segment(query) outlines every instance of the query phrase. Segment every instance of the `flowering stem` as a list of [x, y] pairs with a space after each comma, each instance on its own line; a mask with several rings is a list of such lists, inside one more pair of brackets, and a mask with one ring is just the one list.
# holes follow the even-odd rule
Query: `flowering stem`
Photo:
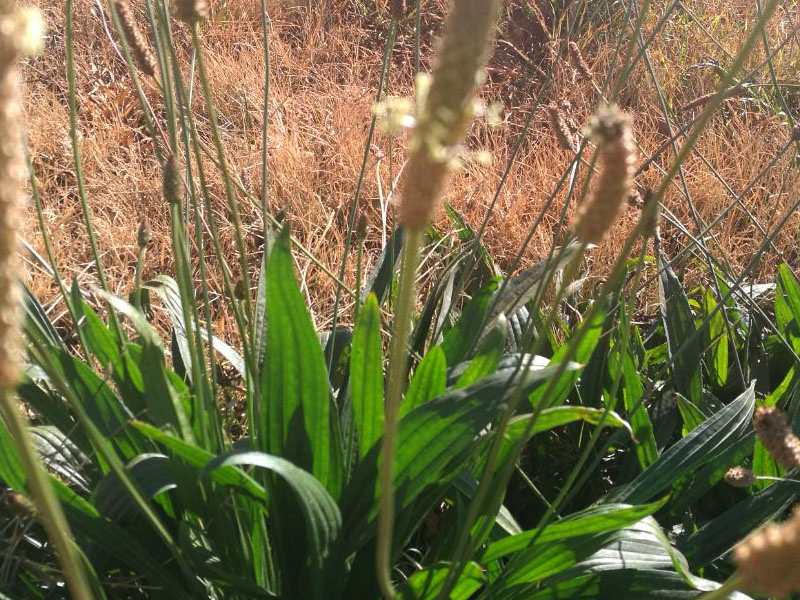
[[405, 240], [401, 260], [401, 268], [392, 338], [391, 342], [384, 430], [380, 467], [380, 500], [378, 521], [376, 562], [378, 582], [382, 594], [386, 599], [394, 598], [395, 591], [391, 581], [391, 567], [392, 539], [394, 519], [394, 494], [393, 481], [398, 409], [402, 396], [407, 375], [407, 349], [410, 330], [410, 324], [415, 295], [415, 278], [423, 232], [423, 228], [414, 228], [405, 231]]

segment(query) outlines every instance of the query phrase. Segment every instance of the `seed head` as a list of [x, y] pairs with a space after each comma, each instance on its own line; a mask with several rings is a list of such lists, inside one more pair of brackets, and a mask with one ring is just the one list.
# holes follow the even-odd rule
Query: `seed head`
[[18, 232], [21, 227], [21, 211], [24, 200], [23, 191], [27, 172], [23, 151], [22, 112], [17, 83], [17, 72], [16, 61], [22, 54], [36, 49], [39, 45], [32, 38], [37, 31], [41, 32], [41, 17], [29, 9], [0, 13], [0, 133], [0, 223], [0, 386], [8, 388], [16, 384], [21, 369], [22, 339], [20, 330], [21, 316], [21, 292], [19, 283], [22, 273], [22, 267], [18, 259]]
[[586, 62], [578, 45], [572, 40], [568, 45], [571, 58], [580, 75], [585, 79], [589, 80], [593, 80], [593, 74], [590, 68]]
[[785, 414], [776, 407], [758, 407], [754, 415], [754, 429], [759, 438], [771, 456], [780, 464], [788, 469], [800, 466], [800, 440], [793, 432]]
[[[686, 104], [680, 107], [679, 111], [684, 112], [705, 106], [718, 92], [711, 92], [697, 97]], [[725, 91], [722, 96], [725, 99], [741, 96], [746, 93], [746, 87], [742, 85], [737, 85]]]
[[366, 217], [366, 214], [362, 211], [359, 215], [356, 228], [356, 236], [359, 241], [363, 242], [367, 236], [368, 228], [368, 221]]
[[236, 281], [234, 289], [234, 297], [238, 300], [243, 301], [247, 296], [247, 291], [243, 278]]
[[155, 76], [157, 65], [156, 59], [145, 37], [140, 30], [127, 0], [114, 0], [113, 4], [119, 17], [121, 27], [125, 36], [126, 40], [139, 67], [143, 73], [152, 77]]
[[791, 137], [792, 141], [796, 141], [794, 142], [800, 141], [800, 124], [796, 124], [793, 128], [792, 130]]
[[422, 228], [429, 222], [448, 174], [456, 146], [460, 143], [474, 114], [474, 100], [476, 88], [482, 81], [498, 14], [499, 0], [458, 0], [452, 2], [429, 88], [417, 104], [417, 124], [411, 142], [411, 154], [404, 173], [399, 218], [401, 224], [409, 228]]
[[208, 0], [174, 0], [172, 5], [174, 15], [180, 20], [191, 26], [196, 22], [207, 19], [209, 15], [210, 8]]
[[563, 149], [575, 152], [576, 149], [572, 133], [567, 126], [565, 117], [561, 109], [552, 104], [545, 107], [547, 112], [551, 127], [559, 143]]
[[402, 19], [405, 15], [407, 10], [407, 2], [404, 0], [390, 0], [390, 13], [393, 20], [398, 20]]
[[145, 218], [140, 221], [137, 232], [137, 245], [143, 249], [147, 247], [152, 240], [152, 233], [149, 222], [146, 218]]
[[599, 243], [613, 223], [620, 209], [632, 192], [637, 154], [632, 133], [630, 117], [615, 106], [611, 105], [602, 108], [592, 117], [588, 129], [588, 134], [597, 145], [599, 174], [597, 184], [591, 197], [579, 207], [574, 227], [574, 231], [578, 239], [586, 243]]
[[33, 7], [21, 7], [9, 13], [4, 12], [0, 16], [0, 59], [14, 60], [21, 56], [31, 56], [40, 53], [43, 47], [45, 24], [40, 11]]
[[800, 511], [795, 509], [792, 516], [781, 524], [771, 523], [759, 529], [737, 545], [732, 554], [738, 569], [741, 588], [749, 592], [771, 597], [788, 597], [792, 592], [800, 590]]
[[748, 487], [754, 484], [756, 480], [752, 470], [740, 466], [736, 466], [729, 469], [726, 473], [724, 477], [725, 482], [733, 487], [743, 488]]
[[180, 174], [177, 160], [174, 154], [170, 154], [165, 162], [163, 169], [163, 175], [162, 188], [164, 198], [171, 204], [179, 203], [183, 198], [183, 185]]

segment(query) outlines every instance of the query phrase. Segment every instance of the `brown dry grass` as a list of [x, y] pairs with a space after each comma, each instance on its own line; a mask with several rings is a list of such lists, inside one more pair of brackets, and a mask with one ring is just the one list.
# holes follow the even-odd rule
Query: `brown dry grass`
[[[297, 237], [325, 264], [336, 271], [343, 247], [342, 209], [353, 197], [379, 72], [386, 15], [369, 0], [328, 0], [310, 10], [304, 2], [283, 2], [273, 13], [270, 131], [270, 206], [287, 212]], [[580, 127], [602, 99], [568, 62], [566, 44], [554, 65], [547, 64], [543, 33], [520, 0], [509, 6], [486, 97], [504, 101], [506, 125], [495, 130], [477, 123], [470, 142], [492, 154], [491, 166], [470, 165], [456, 175], [446, 198], [477, 228], [485, 215], [527, 111], [536, 109], [533, 125], [511, 169], [487, 231], [486, 243], [500, 265], [507, 268], [571, 156], [560, 147], [543, 111], [530, 105], [541, 90], [541, 102], [567, 105], [569, 122]], [[76, 3], [76, 47], [84, 171], [101, 250], [114, 290], [123, 294], [132, 284], [136, 252], [136, 225], [143, 216], [150, 220], [155, 238], [147, 255], [146, 274], [172, 273], [167, 208], [160, 196], [160, 174], [125, 67], [110, 42], [95, 3], [85, 0]], [[66, 274], [86, 280], [92, 273], [88, 243], [81, 221], [68, 139], [61, 3], [41, 0], [51, 31], [46, 54], [28, 67], [28, 119], [31, 150], [59, 265]], [[214, 4], [212, 19], [202, 30], [230, 163], [257, 196], [260, 186], [263, 62], [258, 1], [220, 0]], [[700, 220], [708, 222], [733, 201], [725, 186], [739, 194], [791, 135], [766, 94], [728, 100], [684, 168], [686, 186]], [[651, 48], [652, 63], [669, 106], [678, 107], [716, 87], [716, 71], [699, 65], [718, 59], [724, 66], [755, 20], [754, 4], [748, 0], [705, 0], [695, 14], [702, 28], [681, 10], [673, 14]], [[797, 171], [791, 151], [742, 200], [755, 219], [735, 207], [705, 239], [710, 251], [740, 270], [763, 239], [758, 227], [770, 228], [796, 197]], [[379, 134], [372, 150], [360, 206], [372, 224], [365, 244], [371, 261], [381, 246], [380, 204], [402, 164], [401, 145]], [[636, 136], [646, 156], [668, 139], [657, 96], [644, 65], [639, 65], [622, 92], [623, 105], [634, 117]], [[599, 84], [617, 67], [620, 16], [595, 20], [575, 38]], [[794, 3], [788, 2], [769, 25], [770, 45], [788, 40], [773, 61], [779, 81], [797, 84], [800, 39], [794, 29], [800, 21]], [[320, 325], [330, 312], [334, 289], [329, 278], [301, 255], [297, 265]], [[414, 23], [403, 23], [393, 58], [390, 93], [403, 95], [410, 90]], [[593, 251], [587, 266], [596, 275], [611, 260], [638, 213], [630, 207], [602, 246]], [[796, 246], [799, 217], [795, 215], [756, 275], [766, 278], [777, 259], [798, 263]], [[553, 205], [525, 252], [525, 262], [534, 261], [548, 250], [558, 229], [558, 203]], [[240, 198], [253, 268], [258, 265], [260, 217], [255, 201]], [[697, 232], [689, 204], [676, 185], [667, 198], [667, 206], [690, 231]], [[429, 42], [440, 24], [441, 0], [426, 2], [424, 61], [430, 57]], [[210, 184], [231, 257], [234, 249], [221, 183], [215, 179]], [[32, 286], [41, 299], [55, 298], [53, 285], [43, 273], [32, 273]], [[670, 225], [663, 226], [666, 250], [673, 255], [688, 239]], [[526, 59], [553, 73], [553, 84], [543, 87], [540, 76], [527, 77]], [[657, 183], [660, 172], [654, 167], [638, 179], [642, 190]], [[669, 3], [658, 2], [645, 27], [645, 38]], [[24, 234], [37, 248], [40, 242], [32, 215]], [[222, 314], [215, 325], [223, 337], [232, 333], [232, 323]], [[159, 95], [152, 81], [145, 81], [148, 96], [158, 112]], [[199, 124], [208, 137], [199, 90], [195, 95]], [[177, 29], [181, 53], [188, 58], [187, 32]], [[797, 88], [784, 87], [789, 104], [797, 107]], [[769, 72], [762, 67], [752, 80], [769, 83]], [[216, 294], [223, 288], [217, 271], [211, 273]], [[761, 47], [749, 62], [754, 67], [765, 54]], [[670, 149], [659, 163], [667, 166], [674, 154]], [[724, 184], [717, 179], [705, 161], [716, 169]], [[351, 264], [347, 281], [354, 281]]]

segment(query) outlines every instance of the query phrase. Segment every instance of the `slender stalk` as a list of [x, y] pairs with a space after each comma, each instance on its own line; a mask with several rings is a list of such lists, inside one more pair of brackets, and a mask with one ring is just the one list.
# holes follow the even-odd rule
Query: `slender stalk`
[[[205, 55], [200, 41], [199, 24], [196, 20], [191, 29], [193, 47], [196, 51], [198, 71], [202, 90], [205, 99], [213, 142], [216, 149], [220, 169], [224, 182], [225, 192], [233, 225], [234, 238], [239, 256], [239, 262], [240, 274], [247, 292], [244, 297], [245, 313], [250, 320], [254, 322], [249, 289], [251, 289], [246, 247], [243, 235], [243, 229], [236, 196], [225, 153], [220, 133], [217, 114], [205, 62]], [[246, 338], [250, 338], [245, 330], [241, 333]]]
[[379, 586], [385, 598], [394, 598], [395, 592], [391, 579], [392, 537], [395, 511], [393, 477], [398, 414], [408, 370], [407, 350], [411, 319], [415, 296], [415, 280], [423, 234], [422, 229], [416, 228], [407, 231], [401, 258], [401, 267], [396, 309], [390, 350], [384, 433], [382, 440], [382, 450], [380, 466], [380, 499], [377, 538], [377, 573]]
[[[347, 229], [342, 257], [339, 266], [337, 280], [343, 281], [347, 262], [351, 250], [353, 238], [353, 230], [355, 226], [356, 211], [361, 195], [368, 164], [372, 143], [376, 129], [377, 119], [373, 115], [364, 148], [363, 154], [355, 191], [348, 210]], [[375, 98], [378, 102], [383, 95], [388, 78], [391, 53], [395, 42], [397, 27], [397, 20], [392, 20], [388, 32], [383, 54], [381, 73]], [[342, 286], [337, 286], [335, 294], [331, 329], [332, 335], [331, 339], [335, 341], [335, 337], [338, 321], [342, 290]], [[356, 288], [355, 298], [359, 297], [360, 289]], [[331, 350], [330, 357], [331, 362], [335, 353]], [[333, 365], [329, 361], [328, 370], [332, 369]]]
[[[19, 485], [28, 489], [36, 505], [39, 517], [54, 547], [72, 596], [77, 600], [91, 600], [92, 596], [87, 576], [62, 508], [51, 486], [29, 432], [29, 426], [14, 392], [22, 371], [24, 350], [21, 324], [23, 319], [20, 277], [23, 271], [18, 255], [19, 247], [18, 229], [20, 225], [23, 202], [23, 187], [26, 174], [26, 157], [23, 149], [22, 110], [17, 81], [18, 75], [17, 63], [22, 56], [35, 52], [41, 44], [41, 32], [36, 25], [42, 19], [38, 12], [24, 12], [7, 0], [0, 0], [0, 130], [2, 137], [0, 141], [0, 411], [25, 472]], [[37, 197], [37, 210], [41, 213]]]
[[[109, 291], [108, 283], [100, 256], [92, 221], [92, 213], [89, 206], [82, 164], [78, 126], [77, 95], [76, 73], [74, 59], [74, 47], [73, 0], [66, 0], [65, 7], [65, 46], [66, 72], [68, 87], [69, 134], [71, 142], [73, 160], [80, 204], [92, 256], [101, 288], [105, 291]], [[122, 330], [114, 310], [109, 306], [110, 321], [118, 339], [124, 339]]]
[[[269, 181], [268, 160], [269, 124], [270, 76], [270, 63], [269, 34], [271, 25], [267, 5], [267, 0], [261, 0], [262, 32], [262, 41], [264, 52], [264, 78], [262, 130], [261, 169], [261, 187], [260, 196], [263, 224], [263, 240], [265, 252], [269, 233], [270, 224], [267, 218], [269, 211], [269, 202], [268, 187]], [[253, 323], [257, 323], [257, 319], [253, 319]]]
[[140, 246], [137, 250], [137, 254], [134, 274], [133, 297], [133, 304], [137, 309], [142, 310], [142, 275], [145, 255], [146, 253], [146, 247]]

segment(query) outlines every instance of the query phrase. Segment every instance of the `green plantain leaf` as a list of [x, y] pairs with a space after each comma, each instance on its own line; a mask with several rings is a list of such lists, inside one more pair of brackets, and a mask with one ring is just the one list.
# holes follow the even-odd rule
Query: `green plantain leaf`
[[380, 334], [381, 323], [378, 302], [375, 294], [370, 294], [361, 308], [357, 325], [355, 329], [351, 348], [349, 385], [354, 419], [358, 438], [358, 450], [359, 458], [363, 458], [381, 435], [383, 430], [384, 410], [383, 359]]
[[703, 351], [702, 344], [702, 337], [696, 333], [694, 320], [688, 300], [682, 285], [673, 271], [665, 262], [659, 250], [658, 260], [659, 276], [659, 290], [662, 319], [666, 333], [675, 389], [700, 408], [703, 404], [701, 359]]
[[19, 492], [24, 492], [26, 488], [27, 475], [17, 452], [17, 447], [15, 442], [2, 419], [0, 419], [0, 479], [6, 485]]
[[144, 380], [146, 405], [149, 416], [157, 425], [170, 427], [189, 441], [193, 439], [192, 427], [187, 412], [188, 406], [184, 403], [171, 378], [167, 368], [162, 342], [157, 332], [140, 311], [127, 302], [109, 293], [96, 288], [95, 292], [120, 313], [130, 320], [140, 337], [142, 344], [141, 360], [139, 364]]
[[[144, 283], [143, 287], [152, 291], [159, 297], [167, 310], [182, 361], [188, 368], [191, 364], [191, 355], [188, 345], [188, 340], [184, 321], [181, 296], [179, 286], [173, 278], [166, 275], [159, 275]], [[212, 336], [212, 346], [222, 357], [226, 359], [242, 378], [246, 378], [244, 361], [240, 354], [229, 345], [216, 336]], [[208, 331], [201, 328], [196, 332], [204, 342], [208, 340]], [[191, 369], [187, 369], [187, 375], [191, 378]]]
[[[693, 565], [702, 566], [725, 554], [739, 541], [764, 522], [781, 514], [800, 494], [800, 482], [787, 480], [775, 483], [767, 489], [736, 504], [694, 533], [681, 545], [681, 549]], [[796, 477], [798, 472], [794, 471], [789, 477]]]
[[132, 415], [128, 409], [119, 399], [108, 384], [104, 381], [86, 364], [68, 353], [64, 352], [58, 355], [65, 378], [78, 400], [82, 402], [89, 417], [101, 433], [113, 442], [124, 459], [129, 460], [146, 449], [136, 432], [131, 432], [126, 426]]
[[625, 302], [621, 300], [619, 325], [617, 329], [619, 342], [615, 348], [617, 357], [620, 363], [623, 384], [622, 389], [624, 406], [633, 430], [633, 436], [636, 441], [635, 448], [638, 461], [642, 469], [645, 469], [658, 459], [658, 451], [651, 420], [644, 402], [644, 387], [640, 378], [631, 346], [630, 333], [631, 329], [628, 312]]
[[116, 337], [95, 312], [84, 301], [76, 284], [71, 295], [73, 309], [80, 320], [80, 330], [84, 344], [89, 352], [93, 355], [104, 369], [110, 371], [114, 381], [127, 407], [132, 411], [137, 413], [144, 410], [146, 406], [144, 395], [144, 379], [138, 365], [132, 360], [127, 351], [120, 351], [119, 344]]
[[[578, 421], [584, 421], [593, 425], [598, 425], [602, 422], [604, 427], [624, 428], [633, 436], [631, 426], [615, 412], [581, 406], [559, 406], [542, 410], [537, 416], [529, 434], [528, 439], [539, 433], [561, 426]], [[503, 464], [516, 444], [520, 443], [522, 437], [533, 414], [525, 414], [513, 417], [510, 421], [505, 433], [503, 442], [500, 450], [498, 463]]]
[[404, 232], [402, 228], [398, 227], [394, 232], [388, 241], [375, 267], [368, 277], [364, 287], [361, 291], [361, 299], [364, 300], [370, 293], [374, 293], [378, 300], [379, 304], [383, 303], [390, 288], [394, 277], [394, 273], [399, 261], [402, 249], [404, 237]]
[[288, 232], [286, 228], [273, 246], [267, 270], [266, 285], [267, 349], [262, 376], [262, 402], [257, 411], [258, 447], [275, 456], [281, 456], [313, 474], [334, 496], [338, 496], [342, 480], [342, 460], [339, 442], [333, 434], [328, 377], [322, 349], [301, 293], [296, 284]]
[[[585, 574], [578, 574], [567, 580], [545, 585], [540, 590], [533, 593], [520, 589], [519, 595], [506, 595], [496, 600], [509, 600], [513, 598], [529, 600], [606, 600], [616, 598], [630, 600], [688, 600], [699, 599], [705, 592], [691, 588], [681, 576], [673, 572], [655, 569], [625, 569], [624, 561], [620, 560], [620, 568], [595, 572], [587, 569]], [[750, 597], [738, 592], [732, 592], [727, 595], [728, 600], [751, 600]], [[721, 584], [697, 578], [704, 584], [703, 589], [716, 589]]]
[[44, 344], [53, 348], [60, 349], [65, 349], [65, 346], [58, 333], [47, 314], [47, 312], [38, 300], [32, 293], [26, 285], [21, 286], [24, 297], [25, 318], [24, 325], [25, 334], [30, 338], [39, 340]]
[[679, 393], [676, 393], [675, 396], [678, 410], [681, 416], [683, 422], [682, 433], [684, 436], [694, 429], [707, 419], [707, 415], [696, 405]]
[[[279, 541], [277, 551], [284, 551], [280, 557], [284, 569], [283, 597], [312, 597], [321, 599], [326, 597], [321, 575], [323, 567], [341, 527], [341, 514], [334, 500], [320, 482], [310, 474], [282, 458], [255, 451], [238, 451], [219, 457], [208, 464], [206, 470], [211, 472], [220, 467], [249, 465], [265, 469], [280, 477], [291, 492], [291, 498], [281, 490], [275, 490], [271, 522], [273, 528], [280, 528], [284, 537]], [[306, 547], [298, 543], [296, 524], [299, 520], [304, 523]]]
[[489, 562], [514, 553], [526, 550], [540, 544], [546, 544], [583, 535], [604, 533], [621, 529], [635, 523], [659, 510], [666, 504], [668, 497], [649, 504], [635, 506], [626, 504], [611, 504], [594, 506], [566, 517], [549, 525], [542, 530], [534, 529], [502, 539], [489, 545], [481, 557], [482, 561]]
[[[583, 365], [590, 359], [600, 339], [603, 329], [607, 311], [606, 300], [599, 299], [593, 308], [591, 314], [581, 326], [584, 330], [579, 339], [569, 340], [560, 347], [554, 354], [552, 360], [554, 364], [564, 361], [567, 356], [571, 356], [571, 360]], [[565, 373], [558, 379], [554, 387], [548, 391], [549, 385], [540, 387], [529, 396], [530, 403], [536, 409], [544, 403], [544, 408], [558, 406], [564, 403], [578, 380], [581, 371], [574, 370]], [[570, 352], [571, 344], [576, 344], [574, 351]], [[545, 398], [545, 394], [549, 395]]]
[[445, 354], [440, 346], [435, 346], [428, 351], [417, 367], [411, 380], [404, 399], [400, 407], [400, 417], [402, 418], [414, 409], [439, 396], [445, 392], [447, 384], [447, 362]]
[[778, 280], [781, 290], [794, 318], [796, 322], [800, 325], [800, 283], [790, 267], [785, 262], [778, 266]]
[[[130, 478], [146, 498], [154, 498], [167, 491], [174, 489], [177, 485], [170, 467], [170, 459], [163, 454], [155, 453], [147, 453], [137, 456], [125, 466]], [[114, 473], [109, 473], [98, 485], [94, 492], [93, 499], [93, 504], [102, 515], [112, 521], [119, 521], [129, 514], [137, 510], [137, 506], [123, 484]]]
[[[399, 515], [426, 491], [434, 490], [430, 494], [435, 500], [458, 475], [479, 447], [476, 442], [477, 436], [496, 415], [513, 390], [515, 383], [521, 380], [522, 374], [516, 374], [516, 368], [502, 369], [466, 389], [450, 390], [438, 398], [420, 406], [400, 421], [396, 447], [395, 470], [396, 504]], [[372, 537], [377, 511], [377, 468], [380, 445], [376, 444], [354, 473], [342, 496], [343, 525], [342, 554], [348, 555], [366, 543]], [[525, 379], [526, 386], [534, 386], [552, 376], [557, 371], [557, 365], [529, 370]], [[415, 515], [407, 514], [405, 518], [413, 522]]]
[[508, 321], [502, 314], [497, 317], [495, 325], [480, 342], [480, 346], [476, 354], [470, 361], [457, 380], [454, 387], [459, 388], [467, 387], [495, 371], [504, 352], [508, 330]]
[[726, 385], [728, 378], [729, 341], [722, 310], [716, 310], [718, 305], [710, 289], [705, 291], [704, 298], [704, 308], [708, 319], [707, 332], [707, 341], [712, 357], [711, 363], [716, 385], [721, 388]]
[[[139, 421], [132, 421], [131, 426], [146, 436], [162, 445], [163, 449], [171, 456], [196, 469], [198, 476], [207, 465], [217, 458], [214, 454], [163, 431], [149, 424]], [[266, 501], [267, 495], [264, 488], [242, 470], [232, 467], [218, 467], [209, 474], [211, 481], [218, 485], [238, 488], [246, 492], [252, 498], [261, 501]]]
[[[398, 600], [437, 600], [449, 573], [449, 564], [443, 564], [439, 566], [430, 567], [416, 572], [408, 580], [407, 584], [400, 590]], [[484, 585], [486, 578], [479, 565], [471, 561], [465, 567], [461, 575], [448, 596], [449, 600], [468, 600], [479, 589]]]
[[616, 502], [643, 503], [668, 489], [677, 478], [689, 475], [703, 465], [712, 461], [745, 436], [750, 426], [755, 403], [755, 380], [747, 390], [729, 404], [713, 415], [662, 454], [659, 459], [629, 483], [611, 491], [606, 497], [606, 501]]
[[506, 591], [522, 584], [531, 585], [569, 569], [598, 550], [619, 538], [621, 532], [617, 530], [594, 534], [586, 534], [541, 544], [536, 544], [518, 553], [503, 573], [502, 577], [491, 584], [487, 592], [493, 599]]
[[480, 290], [468, 303], [455, 326], [446, 332], [441, 346], [445, 353], [448, 364], [454, 365], [466, 359], [468, 354], [478, 340], [481, 332], [479, 325], [485, 321], [486, 317], [499, 283], [499, 279], [494, 279]]

